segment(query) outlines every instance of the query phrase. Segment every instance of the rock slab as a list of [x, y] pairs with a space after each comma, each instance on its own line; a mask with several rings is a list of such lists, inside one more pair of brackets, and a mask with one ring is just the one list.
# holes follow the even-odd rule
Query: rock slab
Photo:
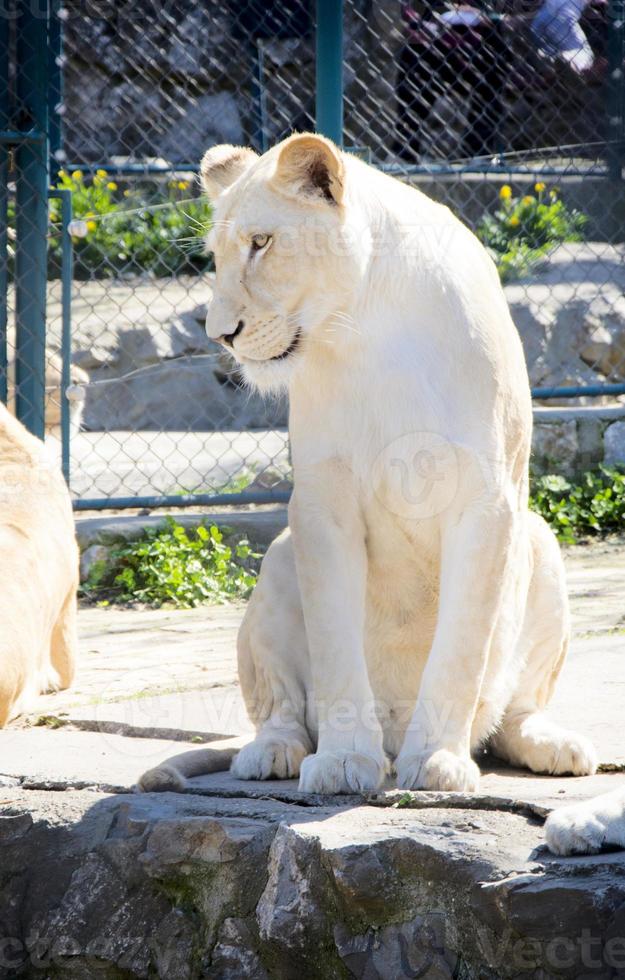
[[366, 980], [426, 978], [539, 978], [619, 977], [625, 967], [625, 854], [572, 859], [553, 859], [540, 842], [539, 820], [530, 816], [480, 809], [378, 807], [349, 798], [315, 806], [241, 797], [108, 795], [93, 791], [40, 791], [5, 787], [0, 830], [0, 977], [4, 980], [43, 977], [187, 980], [206, 977], [233, 980], [360, 978]]

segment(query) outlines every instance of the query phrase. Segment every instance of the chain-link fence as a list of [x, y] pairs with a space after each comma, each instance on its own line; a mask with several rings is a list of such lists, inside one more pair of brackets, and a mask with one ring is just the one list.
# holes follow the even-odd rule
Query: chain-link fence
[[[0, 372], [11, 407], [36, 431], [65, 432], [65, 466], [79, 508], [283, 498], [288, 492], [287, 405], [244, 391], [235, 365], [208, 342], [202, 328], [210, 293], [211, 261], [202, 244], [212, 214], [196, 180], [198, 162], [207, 147], [222, 142], [250, 144], [261, 152], [294, 130], [312, 129], [321, 112], [343, 118], [343, 145], [451, 205], [477, 231], [494, 255], [523, 341], [536, 397], [616, 400], [625, 392], [624, 149], [624, 3], [577, 0], [516, 0], [468, 5], [361, 0], [306, 2], [299, 0], [120, 2], [76, 0], [47, 12], [21, 0], [5, 0], [0, 12], [0, 293], [0, 359]], [[342, 57], [342, 70], [332, 77], [332, 44]]]

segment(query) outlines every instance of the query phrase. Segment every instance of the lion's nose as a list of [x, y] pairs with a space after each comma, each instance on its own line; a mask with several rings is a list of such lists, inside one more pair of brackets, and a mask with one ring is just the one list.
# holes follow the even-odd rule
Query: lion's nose
[[236, 328], [232, 333], [228, 334], [223, 334], [218, 338], [218, 342], [226, 345], [232, 347], [234, 339], [241, 333], [244, 328], [245, 324], [243, 320], [239, 320], [237, 324]]

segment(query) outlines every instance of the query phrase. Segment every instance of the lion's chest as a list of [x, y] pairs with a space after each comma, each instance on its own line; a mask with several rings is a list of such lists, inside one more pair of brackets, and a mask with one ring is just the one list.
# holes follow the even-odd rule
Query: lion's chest
[[438, 609], [439, 547], [437, 529], [432, 521], [412, 522], [411, 526], [384, 508], [378, 501], [373, 501], [366, 510], [367, 584], [365, 629], [365, 647], [371, 683], [376, 695], [392, 703], [400, 696], [416, 696], [421, 673], [427, 659], [435, 629]]

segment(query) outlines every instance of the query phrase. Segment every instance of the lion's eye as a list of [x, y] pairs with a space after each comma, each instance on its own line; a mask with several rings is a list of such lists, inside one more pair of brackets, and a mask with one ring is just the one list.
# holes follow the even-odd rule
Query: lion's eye
[[253, 252], [257, 252], [265, 248], [269, 243], [271, 239], [271, 236], [264, 234], [257, 234], [252, 236], [251, 245]]

